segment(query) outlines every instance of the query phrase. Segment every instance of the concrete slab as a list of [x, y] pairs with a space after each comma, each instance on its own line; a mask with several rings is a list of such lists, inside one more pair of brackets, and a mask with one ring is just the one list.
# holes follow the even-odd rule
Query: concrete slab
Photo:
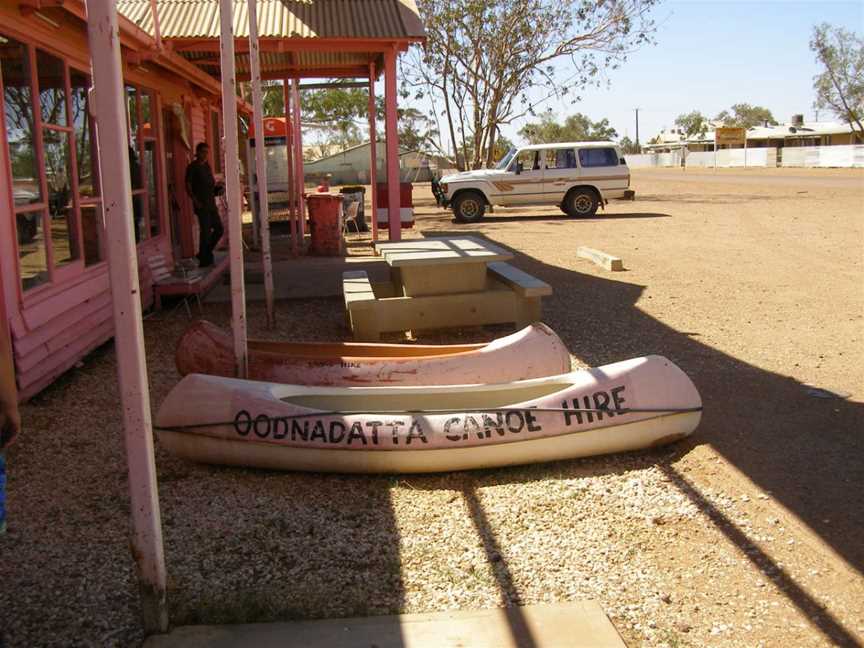
[[[389, 267], [380, 257], [370, 256], [324, 257], [305, 256], [294, 259], [273, 262], [274, 290], [275, 299], [292, 299], [342, 296], [342, 274], [346, 271], [361, 270], [366, 271], [370, 278], [377, 282], [389, 281], [390, 275]], [[259, 268], [247, 267], [246, 276], [246, 301], [263, 301], [265, 297], [263, 284], [256, 281], [256, 272], [261, 273]], [[227, 303], [231, 302], [230, 285], [216, 286], [208, 295], [205, 301], [209, 303]]]
[[583, 246], [577, 247], [577, 257], [588, 259], [598, 265], [610, 271], [620, 271], [624, 270], [623, 261], [619, 258], [598, 250]]
[[170, 634], [149, 637], [144, 648], [235, 648], [251, 646], [258, 648], [426, 648], [627, 648], [625, 643], [598, 604], [592, 601], [551, 605], [540, 605], [512, 608], [338, 619], [230, 626], [187, 626], [174, 629]]

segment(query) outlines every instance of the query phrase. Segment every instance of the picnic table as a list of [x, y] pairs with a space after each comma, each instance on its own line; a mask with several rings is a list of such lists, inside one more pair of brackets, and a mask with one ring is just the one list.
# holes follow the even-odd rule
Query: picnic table
[[552, 290], [549, 285], [505, 262], [513, 259], [513, 254], [485, 240], [466, 236], [447, 238], [431, 238], [374, 244], [376, 252], [390, 267], [390, 281], [386, 283], [371, 283], [365, 271], [343, 272], [343, 290], [349, 323], [356, 341], [378, 341], [382, 333], [435, 328], [441, 328], [512, 322], [520, 328], [540, 319], [541, 311], [541, 297], [550, 295]]

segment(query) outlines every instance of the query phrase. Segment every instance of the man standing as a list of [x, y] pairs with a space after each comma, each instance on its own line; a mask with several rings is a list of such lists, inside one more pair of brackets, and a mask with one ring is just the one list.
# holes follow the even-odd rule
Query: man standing
[[215, 196], [220, 188], [216, 184], [211, 168], [208, 162], [209, 148], [206, 143], [202, 142], [196, 146], [196, 155], [187, 167], [186, 174], [186, 190], [193, 202], [194, 210], [199, 222], [199, 250], [198, 254], [199, 266], [203, 268], [214, 264], [213, 250], [223, 234], [223, 228], [215, 200]]

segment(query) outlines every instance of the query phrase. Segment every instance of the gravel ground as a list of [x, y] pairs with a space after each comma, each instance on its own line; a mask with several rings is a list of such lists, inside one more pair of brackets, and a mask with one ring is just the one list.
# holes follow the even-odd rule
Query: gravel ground
[[[706, 416], [692, 441], [649, 452], [490, 471], [400, 478], [291, 474], [202, 466], [179, 461], [157, 449], [172, 623], [231, 622], [423, 611], [597, 599], [631, 646], [787, 646], [859, 645], [864, 637], [864, 507], [859, 503], [864, 481], [861, 429], [864, 365], [862, 361], [864, 173], [793, 170], [788, 177], [807, 175], [806, 190], [785, 183], [717, 182], [636, 171], [636, 203], [616, 202], [599, 218], [574, 222], [548, 210], [499, 210], [479, 226], [460, 226], [419, 198], [417, 234], [473, 231], [515, 251], [517, 265], [551, 283], [556, 293], [544, 305], [545, 320], [562, 335], [578, 365], [595, 365], [653, 352], [666, 354], [690, 373], [705, 398]], [[25, 435], [9, 455], [9, 532], [0, 541], [0, 645], [13, 646], [131, 646], [140, 644], [135, 583], [128, 548], [129, 510], [113, 351], [109, 344], [24, 407]], [[248, 307], [251, 335], [320, 340], [346, 338], [340, 299], [278, 303], [278, 330], [264, 332], [261, 304]], [[180, 311], [145, 321], [153, 404], [158, 404], [178, 378], [172, 362], [175, 341], [189, 321]], [[577, 245], [589, 245], [623, 257], [628, 272], [612, 274], [574, 256]], [[484, 340], [503, 331], [492, 328], [419, 334], [423, 342]], [[813, 398], [804, 384], [851, 392], [847, 401]], [[205, 305], [207, 318], [226, 324], [230, 314], [225, 306]], [[819, 178], [857, 178], [860, 183], [818, 183]]]

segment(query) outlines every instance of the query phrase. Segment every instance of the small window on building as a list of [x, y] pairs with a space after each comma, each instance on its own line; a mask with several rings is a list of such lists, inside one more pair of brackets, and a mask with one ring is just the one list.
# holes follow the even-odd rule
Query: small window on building
[[614, 148], [584, 148], [579, 150], [579, 163], [581, 167], [593, 167], [618, 166], [618, 157]]
[[37, 50], [37, 65], [41, 116], [44, 123], [62, 126], [67, 126], [66, 103], [66, 75], [63, 61], [41, 50]]
[[72, 120], [76, 145], [76, 150], [79, 192], [82, 198], [100, 196], [98, 177], [98, 150], [95, 144], [95, 124], [89, 113], [89, 100], [88, 93], [90, 86], [90, 76], [76, 70], [70, 70], [72, 96], [71, 100]]

